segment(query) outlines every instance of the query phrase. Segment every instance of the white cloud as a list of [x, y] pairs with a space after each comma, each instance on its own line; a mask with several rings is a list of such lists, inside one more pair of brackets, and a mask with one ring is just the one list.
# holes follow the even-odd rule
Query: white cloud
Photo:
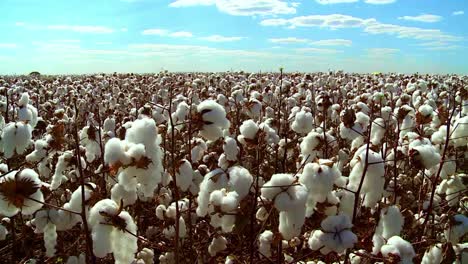
[[294, 17], [289, 19], [278, 18], [261, 20], [260, 24], [264, 26], [286, 26], [290, 28], [301, 27], [318, 27], [334, 29], [345, 28], [362, 28], [366, 32], [370, 34], [383, 34], [394, 35], [399, 38], [407, 38], [431, 41], [441, 40], [448, 41], [460, 41], [464, 39], [461, 37], [445, 33], [438, 29], [428, 29], [416, 27], [410, 27], [391, 24], [380, 23], [375, 19], [364, 19], [347, 15], [337, 14], [332, 14], [328, 15], [314, 15]]
[[436, 46], [424, 48], [427, 50], [432, 51], [446, 51], [455, 50], [461, 48], [461, 46], [455, 45], [448, 45], [446, 46]]
[[190, 32], [184, 31], [176, 31], [178, 32], [173, 32], [169, 34], [169, 36], [174, 37], [188, 38], [193, 36], [194, 35]]
[[153, 29], [146, 29], [141, 32], [142, 35], [151, 35], [166, 36], [178, 38], [188, 38], [193, 37], [193, 34], [191, 32], [185, 31], [178, 31], [172, 32], [168, 30], [164, 29], [155, 28]]
[[389, 48], [369, 48], [371, 49], [367, 49], [367, 51], [369, 54], [378, 55], [387, 55], [394, 54], [400, 51], [399, 49]]
[[460, 11], [455, 11], [451, 14], [454, 16], [464, 15], [464, 11], [462, 10], [458, 10]]
[[288, 37], [286, 38], [275, 38], [269, 39], [270, 42], [275, 43], [285, 44], [298, 43], [304, 43], [310, 41], [307, 39], [292, 37]]
[[0, 43], [0, 48], [6, 48], [10, 49], [13, 48], [17, 48], [17, 44], [11, 43]]
[[352, 45], [352, 41], [351, 40], [341, 39], [325, 39], [327, 40], [322, 40], [311, 42], [310, 44], [318, 46], [350, 46]]
[[342, 53], [343, 51], [333, 49], [329, 49], [311, 48], [300, 48], [295, 50], [298, 52], [305, 53], [310, 53], [327, 54], [333, 54]]
[[168, 5], [171, 7], [179, 7], [202, 6], [208, 6], [215, 5], [220, 12], [226, 13], [231, 15], [240, 16], [253, 16], [257, 15], [264, 16], [269, 15], [288, 14], [292, 14], [296, 13], [297, 2], [292, 2], [292, 3], [281, 0], [177, 0]]
[[413, 21], [429, 23], [433, 23], [438, 22], [442, 20], [442, 17], [437, 15], [427, 14], [421, 14], [423, 15], [413, 16], [404, 16], [397, 18], [401, 20]]
[[164, 29], [146, 29], [142, 31], [142, 34], [145, 35], [155, 35], [164, 36], [168, 34], [168, 31]]
[[381, 4], [390, 4], [396, 2], [396, 0], [365, 0], [365, 3], [372, 4], [380, 5]]
[[81, 33], [85, 33], [106, 34], [113, 33], [115, 30], [112, 28], [104, 26], [77, 25], [65, 25], [67, 24], [59, 25], [43, 25], [31, 24], [23, 22], [16, 22], [15, 24], [16, 26], [31, 30], [48, 30], [67, 31]]
[[59, 30], [76, 32], [81, 33], [89, 33], [104, 34], [113, 33], [114, 29], [108, 27], [102, 26], [92, 26], [72, 25], [49, 25], [45, 27], [50, 30]]
[[290, 19], [267, 19], [261, 21], [261, 25], [266, 26], [289, 26], [290, 28], [301, 27], [326, 27], [334, 29], [340, 28], [361, 27], [370, 22], [375, 20], [371, 19], [363, 19], [347, 15], [337, 14], [331, 14], [329, 15], [314, 15], [294, 17]]
[[202, 37], [200, 39], [211, 42], [232, 42], [241, 40], [245, 38], [246, 37], [237, 37], [239, 36], [233, 37], [229, 37], [218, 35], [210, 35], [212, 36]]
[[332, 4], [350, 3], [358, 2], [360, 0], [314, 0], [318, 3], [323, 5]]
[[206, 6], [210, 5], [214, 5], [216, 2], [216, 0], [177, 0], [168, 5], [171, 7], [186, 7], [202, 5]]

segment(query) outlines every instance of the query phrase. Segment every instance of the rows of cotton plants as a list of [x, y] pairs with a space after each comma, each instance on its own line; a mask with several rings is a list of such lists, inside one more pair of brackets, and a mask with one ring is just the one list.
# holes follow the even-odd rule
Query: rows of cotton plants
[[281, 71], [277, 73], [248, 74], [243, 72], [213, 73], [162, 73], [150, 75], [116, 74], [110, 75], [25, 77], [5, 76], [0, 79], [0, 219], [0, 251], [6, 263], [273, 263], [468, 263], [468, 199], [468, 78], [460, 76], [416, 75], [374, 75], [337, 73], [285, 74]]

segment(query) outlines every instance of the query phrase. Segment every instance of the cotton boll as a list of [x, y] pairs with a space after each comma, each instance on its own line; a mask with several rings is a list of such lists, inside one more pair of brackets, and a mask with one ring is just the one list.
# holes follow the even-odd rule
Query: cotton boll
[[[20, 171], [13, 170], [3, 176], [0, 180], [0, 185], [4, 191], [0, 191], [0, 214], [10, 218], [20, 212], [24, 215], [31, 215], [43, 207], [44, 198], [40, 188], [43, 185], [37, 173], [30, 169], [27, 168]], [[8, 189], [4, 187], [10, 185]], [[15, 186], [11, 186], [13, 182]]]
[[240, 129], [241, 136], [238, 137], [238, 140], [242, 143], [246, 142], [245, 141], [245, 139], [247, 139], [251, 140], [255, 138], [259, 129], [258, 125], [251, 119], [247, 120], [245, 120], [242, 124], [239, 129]]
[[230, 161], [237, 161], [238, 157], [238, 152], [239, 154], [240, 149], [237, 145], [237, 143], [235, 139], [230, 137], [225, 137], [223, 148], [224, 154], [226, 155], [226, 159]]
[[56, 249], [55, 249], [57, 242], [57, 236], [56, 227], [54, 223], [48, 222], [44, 229], [44, 243], [46, 250], [46, 256], [48, 257], [52, 257], [55, 255]]
[[468, 115], [457, 120], [454, 125], [451, 131], [452, 134], [450, 138], [453, 142], [453, 146], [458, 147], [467, 146], [468, 142]]
[[[374, 207], [383, 196], [385, 179], [384, 176], [385, 171], [384, 162], [380, 154], [369, 149], [367, 161], [369, 164], [364, 175], [364, 181], [362, 185], [360, 195], [364, 200], [363, 205], [367, 207]], [[367, 144], [358, 149], [350, 163], [352, 167], [349, 177], [348, 189], [355, 191], [358, 189], [363, 175], [366, 160]]]
[[202, 139], [198, 138], [194, 138], [192, 141], [192, 145], [193, 147], [191, 151], [191, 158], [192, 162], [199, 162], [202, 158], [204, 154], [207, 150], [207, 146], [205, 142]]
[[3, 145], [3, 151], [5, 158], [11, 158], [15, 154], [23, 154], [27, 148], [32, 142], [31, 137], [32, 139], [32, 129], [31, 125], [21, 122], [9, 122], [3, 129], [0, 139], [0, 145]]
[[230, 122], [226, 118], [226, 112], [224, 108], [213, 100], [206, 100], [201, 103], [197, 106], [197, 111], [201, 116], [204, 123], [200, 134], [207, 139], [213, 141], [217, 139], [222, 136], [222, 129], [226, 129], [230, 127]]
[[262, 255], [267, 257], [271, 257], [271, 244], [273, 240], [273, 233], [269, 230], [265, 230], [265, 231], [261, 233], [258, 240], [259, 242], [259, 251]]
[[437, 193], [440, 194], [446, 194], [445, 198], [449, 206], [455, 206], [463, 197], [463, 191], [466, 190], [466, 186], [463, 183], [462, 178], [467, 176], [464, 175], [466, 174], [460, 174], [456, 175], [450, 176], [448, 178], [443, 180], [439, 185], [437, 189]]
[[303, 184], [307, 187], [309, 193], [308, 198], [309, 201], [307, 205], [307, 216], [310, 216], [313, 212], [315, 205], [317, 202], [321, 203], [325, 201], [333, 189], [334, 182], [342, 176], [336, 165], [333, 161], [321, 159], [316, 163], [309, 163], [304, 166], [303, 173], [299, 177], [299, 182]]
[[111, 199], [115, 202], [119, 204], [121, 200], [125, 206], [133, 205], [136, 201], [138, 197], [136, 190], [137, 189], [126, 190], [121, 184], [117, 183], [112, 187], [111, 192]]
[[396, 255], [400, 257], [400, 263], [413, 263], [412, 259], [416, 256], [415, 252], [411, 244], [407, 241], [403, 239], [399, 236], [394, 236], [389, 239], [388, 240], [386, 244], [382, 246], [381, 251], [382, 255], [385, 257], [389, 257], [389, 253], [390, 254]]
[[55, 171], [52, 177], [51, 186], [50, 185], [51, 190], [55, 190], [59, 188], [63, 180], [68, 178], [64, 175], [64, 173], [68, 166], [71, 159], [72, 159], [73, 155], [71, 151], [67, 151], [65, 152], [59, 156], [58, 161], [56, 165]]
[[86, 159], [88, 162], [92, 162], [101, 155], [101, 149], [99, 144], [97, 140], [99, 133], [94, 126], [86, 126], [81, 130], [79, 135], [81, 144], [83, 144], [85, 148], [86, 152], [85, 153]]
[[227, 186], [228, 182], [227, 176], [222, 169], [216, 169], [205, 175], [203, 180], [200, 185], [200, 192], [197, 199], [198, 206], [196, 210], [197, 215], [201, 217], [206, 215], [208, 210], [209, 200], [211, 192], [215, 190], [218, 190]]
[[0, 224], [0, 241], [1, 241], [5, 240], [8, 233], [8, 232], [7, 228], [4, 228], [6, 227]]
[[370, 140], [373, 145], [381, 145], [382, 142], [381, 142], [384, 137], [386, 129], [386, 127], [384, 119], [380, 118], [376, 118], [372, 124], [371, 135], [371, 140]]
[[177, 185], [182, 191], [187, 191], [187, 190], [190, 186], [192, 184], [193, 174], [193, 170], [191, 164], [185, 159], [180, 162], [180, 164], [176, 173], [176, 177]]
[[306, 111], [302, 110], [295, 115], [295, 118], [291, 126], [292, 130], [295, 132], [299, 134], [306, 134], [310, 132], [313, 128], [313, 118], [311, 113]]
[[163, 254], [162, 254], [159, 256], [159, 260], [161, 264], [175, 264], [175, 257], [173, 252], [167, 252]]
[[315, 230], [311, 235], [308, 241], [309, 246], [312, 250], [316, 250], [320, 249], [321, 254], [327, 254], [332, 251], [341, 254], [348, 248], [352, 248], [357, 241], [357, 236], [350, 230], [352, 226], [350, 218], [346, 215], [338, 215], [334, 216], [329, 216], [321, 222], [321, 227], [323, 231], [319, 230]]
[[381, 248], [390, 237], [395, 236], [399, 236], [404, 224], [404, 219], [398, 207], [394, 205], [389, 207], [382, 210], [380, 215], [380, 219], [377, 227], [373, 237], [373, 244], [374, 242], [373, 250], [373, 254], [378, 254]]
[[413, 143], [410, 144], [409, 154], [411, 163], [417, 168], [424, 168], [428, 169], [440, 163], [441, 159], [441, 158], [440, 154], [436, 152], [435, 148], [431, 145], [426, 145], [412, 146]]
[[427, 250], [426, 251], [422, 259], [421, 264], [439, 264], [441, 263], [443, 258], [442, 251], [442, 244], [438, 243], [438, 244], [433, 245]]
[[460, 238], [462, 238], [467, 232], [468, 234], [468, 217], [465, 216], [461, 214], [456, 214], [458, 215], [453, 216], [451, 223], [450, 222], [448, 226], [444, 231], [444, 235], [447, 241], [453, 243], [451, 244], [455, 244], [459, 242]]
[[130, 163], [130, 157], [126, 154], [125, 150], [127, 147], [124, 141], [121, 140], [117, 138], [112, 138], [105, 144], [104, 159], [105, 163], [112, 165], [121, 162], [122, 164], [126, 164]]
[[[98, 202], [92, 207], [89, 213], [88, 222], [92, 230], [93, 247], [93, 251], [96, 256], [101, 258], [112, 252], [116, 263], [129, 263], [133, 261], [134, 255], [137, 251], [137, 238], [134, 236], [128, 233], [137, 234], [137, 227], [133, 221], [132, 217], [125, 211], [121, 211], [116, 203], [109, 199], [105, 199]], [[119, 222], [119, 226], [115, 226], [115, 222]], [[128, 232], [121, 231], [124, 227]], [[118, 219], [116, 221], [110, 219]]]
[[227, 242], [226, 238], [222, 236], [214, 237], [208, 248], [208, 251], [211, 256], [215, 256], [218, 252], [225, 250], [227, 247]]
[[230, 168], [229, 168], [228, 172], [229, 176], [229, 186], [235, 191], [236, 191], [239, 196], [239, 199], [243, 199], [249, 193], [251, 185], [252, 185], [253, 181], [253, 177], [248, 170], [240, 166], [235, 166]]
[[151, 249], [147, 248], [143, 248], [139, 253], [138, 251], [137, 258], [143, 261], [143, 264], [153, 264], [154, 262], [154, 251]]

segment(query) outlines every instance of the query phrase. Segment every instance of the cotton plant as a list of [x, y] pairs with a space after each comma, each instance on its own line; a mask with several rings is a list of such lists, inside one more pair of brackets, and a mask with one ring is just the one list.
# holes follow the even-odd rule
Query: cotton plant
[[279, 224], [278, 229], [284, 239], [289, 240], [299, 235], [305, 220], [306, 208], [306, 204], [308, 193], [307, 188], [302, 184], [298, 182], [298, 179], [291, 174], [274, 174], [269, 181], [262, 186], [261, 195], [264, 199], [271, 201], [279, 212]]
[[438, 186], [436, 191], [440, 195], [445, 194], [445, 199], [449, 206], [454, 206], [458, 204], [463, 197], [466, 190], [466, 186], [463, 182], [463, 178], [467, 178], [466, 174], [458, 174], [449, 176], [442, 180]]
[[98, 132], [100, 131], [97, 130], [101, 128], [96, 128], [95, 126], [91, 125], [87, 126], [86, 126], [79, 132], [80, 143], [84, 146], [85, 150], [85, 155], [86, 159], [88, 162], [92, 162], [97, 159], [102, 155], [101, 150], [99, 135], [103, 135], [103, 131]]
[[310, 132], [313, 128], [313, 117], [310, 111], [305, 111], [307, 110], [303, 109], [301, 111], [295, 114], [294, 120], [291, 125], [291, 129], [295, 132], [299, 134], [306, 134]]
[[403, 239], [399, 236], [393, 236], [387, 240], [386, 244], [382, 246], [380, 251], [384, 257], [389, 258], [395, 258], [398, 263], [404, 264], [408, 264], [413, 263], [413, 259], [416, 255], [413, 246], [407, 241]]
[[312, 162], [315, 158], [325, 158], [324, 155], [325, 150], [333, 149], [337, 147], [336, 138], [328, 132], [324, 133], [320, 130], [313, 130], [307, 134], [302, 140], [300, 144], [300, 150], [302, 161], [302, 163], [308, 162]]
[[109, 166], [112, 173], [117, 174], [118, 183], [124, 187], [126, 191], [131, 192], [141, 191], [144, 197], [153, 197], [154, 190], [161, 181], [162, 173], [162, 163], [163, 153], [160, 146], [161, 139], [157, 132], [154, 120], [147, 118], [135, 120], [126, 132], [124, 141], [114, 137], [106, 143], [105, 148], [104, 160]]
[[307, 188], [308, 194], [306, 206], [306, 216], [309, 217], [313, 214], [316, 203], [322, 203], [328, 200], [330, 201], [336, 199], [332, 192], [335, 184], [344, 187], [345, 183], [341, 176], [341, 173], [338, 169], [336, 164], [332, 160], [320, 159], [313, 163], [308, 163], [304, 166], [302, 174], [299, 177], [299, 182]]
[[113, 253], [115, 263], [119, 263], [123, 264], [130, 263], [134, 260], [134, 256], [137, 252], [137, 227], [129, 213], [122, 210], [122, 206], [109, 199], [105, 199], [96, 203], [89, 212], [88, 223], [91, 229], [91, 234], [93, 241], [93, 252], [96, 257], [101, 258], [105, 257], [108, 253]]
[[335, 252], [339, 254], [343, 254], [347, 248], [352, 248], [357, 241], [357, 237], [351, 230], [352, 226], [353, 226], [349, 217], [350, 216], [339, 214], [341, 215], [329, 216], [321, 222], [321, 230], [316, 230], [312, 231], [308, 241], [308, 245], [310, 249], [315, 250], [319, 250], [323, 254], [327, 254], [331, 252]]
[[16, 154], [23, 154], [32, 143], [32, 131], [33, 129], [31, 125], [25, 122], [22, 121], [18, 122], [11, 122], [6, 125], [1, 132], [0, 142], [0, 146], [2, 151], [5, 158], [12, 158]]
[[192, 118], [192, 120], [196, 120], [196, 122], [199, 127], [199, 132], [201, 136], [210, 141], [214, 141], [223, 136], [223, 130], [230, 128], [230, 123], [226, 116], [226, 112], [224, 108], [213, 100], [206, 100], [197, 105], [197, 111], [198, 115], [196, 118]]
[[[253, 178], [249, 171], [242, 167], [238, 166], [235, 166], [228, 169], [227, 174], [221, 169], [214, 170], [205, 175], [203, 180], [200, 185], [200, 191], [197, 200], [198, 205], [196, 211], [197, 215], [202, 217], [209, 213], [211, 216], [211, 224], [215, 227], [223, 227], [224, 232], [231, 232], [233, 227], [235, 218], [233, 214], [236, 211], [240, 201], [248, 195], [250, 191], [250, 187], [253, 182]], [[219, 208], [221, 211], [216, 212], [214, 208]]]
[[401, 213], [399, 207], [394, 205], [388, 207], [381, 210], [379, 223], [378, 224], [372, 239], [373, 243], [373, 251], [372, 249], [373, 254], [378, 254], [381, 248], [385, 243], [385, 241], [394, 236], [399, 236], [402, 230], [404, 222], [404, 218]]
[[30, 100], [29, 95], [28, 93], [23, 93], [20, 98], [19, 102], [18, 103], [17, 120], [20, 121], [27, 123], [25, 124], [30, 124], [33, 129], [37, 124], [38, 120], [38, 110], [34, 106], [30, 104]]
[[464, 215], [460, 214], [459, 214], [452, 216], [444, 231], [444, 233], [445, 239], [453, 244], [457, 244], [462, 237], [466, 234], [468, 233], [468, 217]]
[[40, 188], [43, 184], [38, 175], [34, 170], [28, 168], [20, 170], [13, 170], [3, 175], [0, 179], [0, 214], [9, 217], [16, 216], [19, 212], [23, 215], [31, 215], [43, 207], [44, 200], [44, 196]]
[[411, 141], [409, 144], [408, 156], [410, 157], [410, 161], [415, 167], [420, 169], [423, 168], [428, 169], [440, 163], [441, 159], [441, 155], [437, 151], [428, 138], [424, 138], [418, 137]]
[[273, 241], [273, 236], [274, 236], [273, 232], [269, 230], [265, 230], [265, 231], [261, 233], [258, 239], [259, 247], [259, 252], [260, 252], [262, 256], [269, 257], [271, 257], [272, 253], [271, 252], [271, 245]]
[[[82, 222], [82, 218], [77, 213], [81, 213], [83, 200], [82, 199], [82, 189], [80, 185], [77, 189], [72, 192], [69, 199], [61, 208], [57, 210], [57, 219], [55, 222], [55, 214], [53, 211], [48, 215], [53, 217], [51, 219], [56, 226], [58, 231], [69, 230], [77, 224]], [[88, 183], [84, 185], [84, 197], [85, 209], [87, 213], [90, 208], [88, 201], [93, 198], [95, 194], [96, 186], [94, 183]]]
[[240, 144], [250, 147], [254, 147], [263, 142], [269, 144], [276, 144], [280, 141], [279, 137], [274, 129], [269, 125], [267, 121], [260, 124], [251, 119], [244, 121], [240, 127], [240, 134], [237, 138]]
[[[366, 145], [362, 145], [355, 153], [353, 158], [350, 162], [352, 169], [349, 176], [349, 181], [347, 188], [353, 191], [357, 191], [363, 180], [363, 182], [360, 191], [360, 195], [363, 200], [363, 205], [367, 207], [374, 207], [381, 199], [383, 197], [385, 180], [384, 175], [385, 174], [384, 161], [380, 153], [375, 152]], [[366, 167], [366, 162], [368, 163]]]

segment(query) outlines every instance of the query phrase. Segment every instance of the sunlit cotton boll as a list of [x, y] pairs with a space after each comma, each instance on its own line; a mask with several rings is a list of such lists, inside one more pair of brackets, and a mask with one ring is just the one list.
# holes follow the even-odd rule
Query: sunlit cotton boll
[[17, 154], [23, 154], [26, 150], [32, 143], [32, 129], [31, 125], [23, 122], [9, 122], [4, 128], [1, 135], [0, 142], [0, 146], [4, 145], [3, 146], [3, 152], [5, 158], [10, 158]]
[[332, 251], [342, 255], [347, 248], [352, 248], [357, 241], [357, 236], [350, 230], [352, 226], [350, 218], [346, 215], [337, 215], [335, 216], [329, 216], [321, 222], [321, 226], [322, 230], [315, 230], [311, 235], [308, 241], [309, 247], [313, 250], [319, 250], [323, 254], [327, 254]]
[[4, 175], [0, 180], [0, 214], [9, 217], [13, 216], [20, 212], [24, 215], [31, 215], [43, 206], [44, 198], [40, 188], [42, 183], [38, 175], [35, 171], [26, 168], [20, 171], [12, 171]]
[[374, 245], [373, 248], [373, 254], [378, 254], [381, 248], [385, 243], [390, 237], [400, 235], [404, 223], [404, 219], [398, 207], [394, 205], [389, 207], [381, 210], [380, 219], [372, 240]]
[[303, 110], [302, 110], [296, 114], [293, 122], [291, 126], [292, 130], [297, 133], [300, 134], [306, 134], [310, 132], [313, 128], [313, 118], [311, 113]]
[[403, 239], [399, 236], [394, 236], [389, 239], [388, 240], [386, 244], [382, 246], [381, 251], [382, 255], [385, 257], [389, 257], [389, 253], [390, 254], [396, 255], [400, 257], [400, 262], [398, 263], [404, 264], [408, 264], [413, 263], [412, 259], [416, 256], [415, 252], [411, 244], [407, 241]]
[[199, 134], [208, 140], [215, 141], [223, 135], [222, 130], [229, 128], [230, 124], [229, 120], [226, 117], [226, 112], [224, 108], [213, 100], [206, 100], [198, 105], [197, 110], [201, 116], [203, 124]]
[[[125, 211], [119, 210], [119, 206], [113, 201], [108, 199], [104, 199], [96, 203], [90, 211], [89, 214], [88, 222], [92, 230], [91, 234], [93, 241], [93, 251], [95, 255], [100, 258], [104, 257], [109, 253], [113, 253], [115, 261], [115, 263], [123, 264], [130, 263], [134, 260], [134, 254], [138, 251], [137, 238], [129, 233], [137, 234], [137, 228], [131, 216]], [[121, 223], [121, 225], [116, 226], [116, 222]]]

